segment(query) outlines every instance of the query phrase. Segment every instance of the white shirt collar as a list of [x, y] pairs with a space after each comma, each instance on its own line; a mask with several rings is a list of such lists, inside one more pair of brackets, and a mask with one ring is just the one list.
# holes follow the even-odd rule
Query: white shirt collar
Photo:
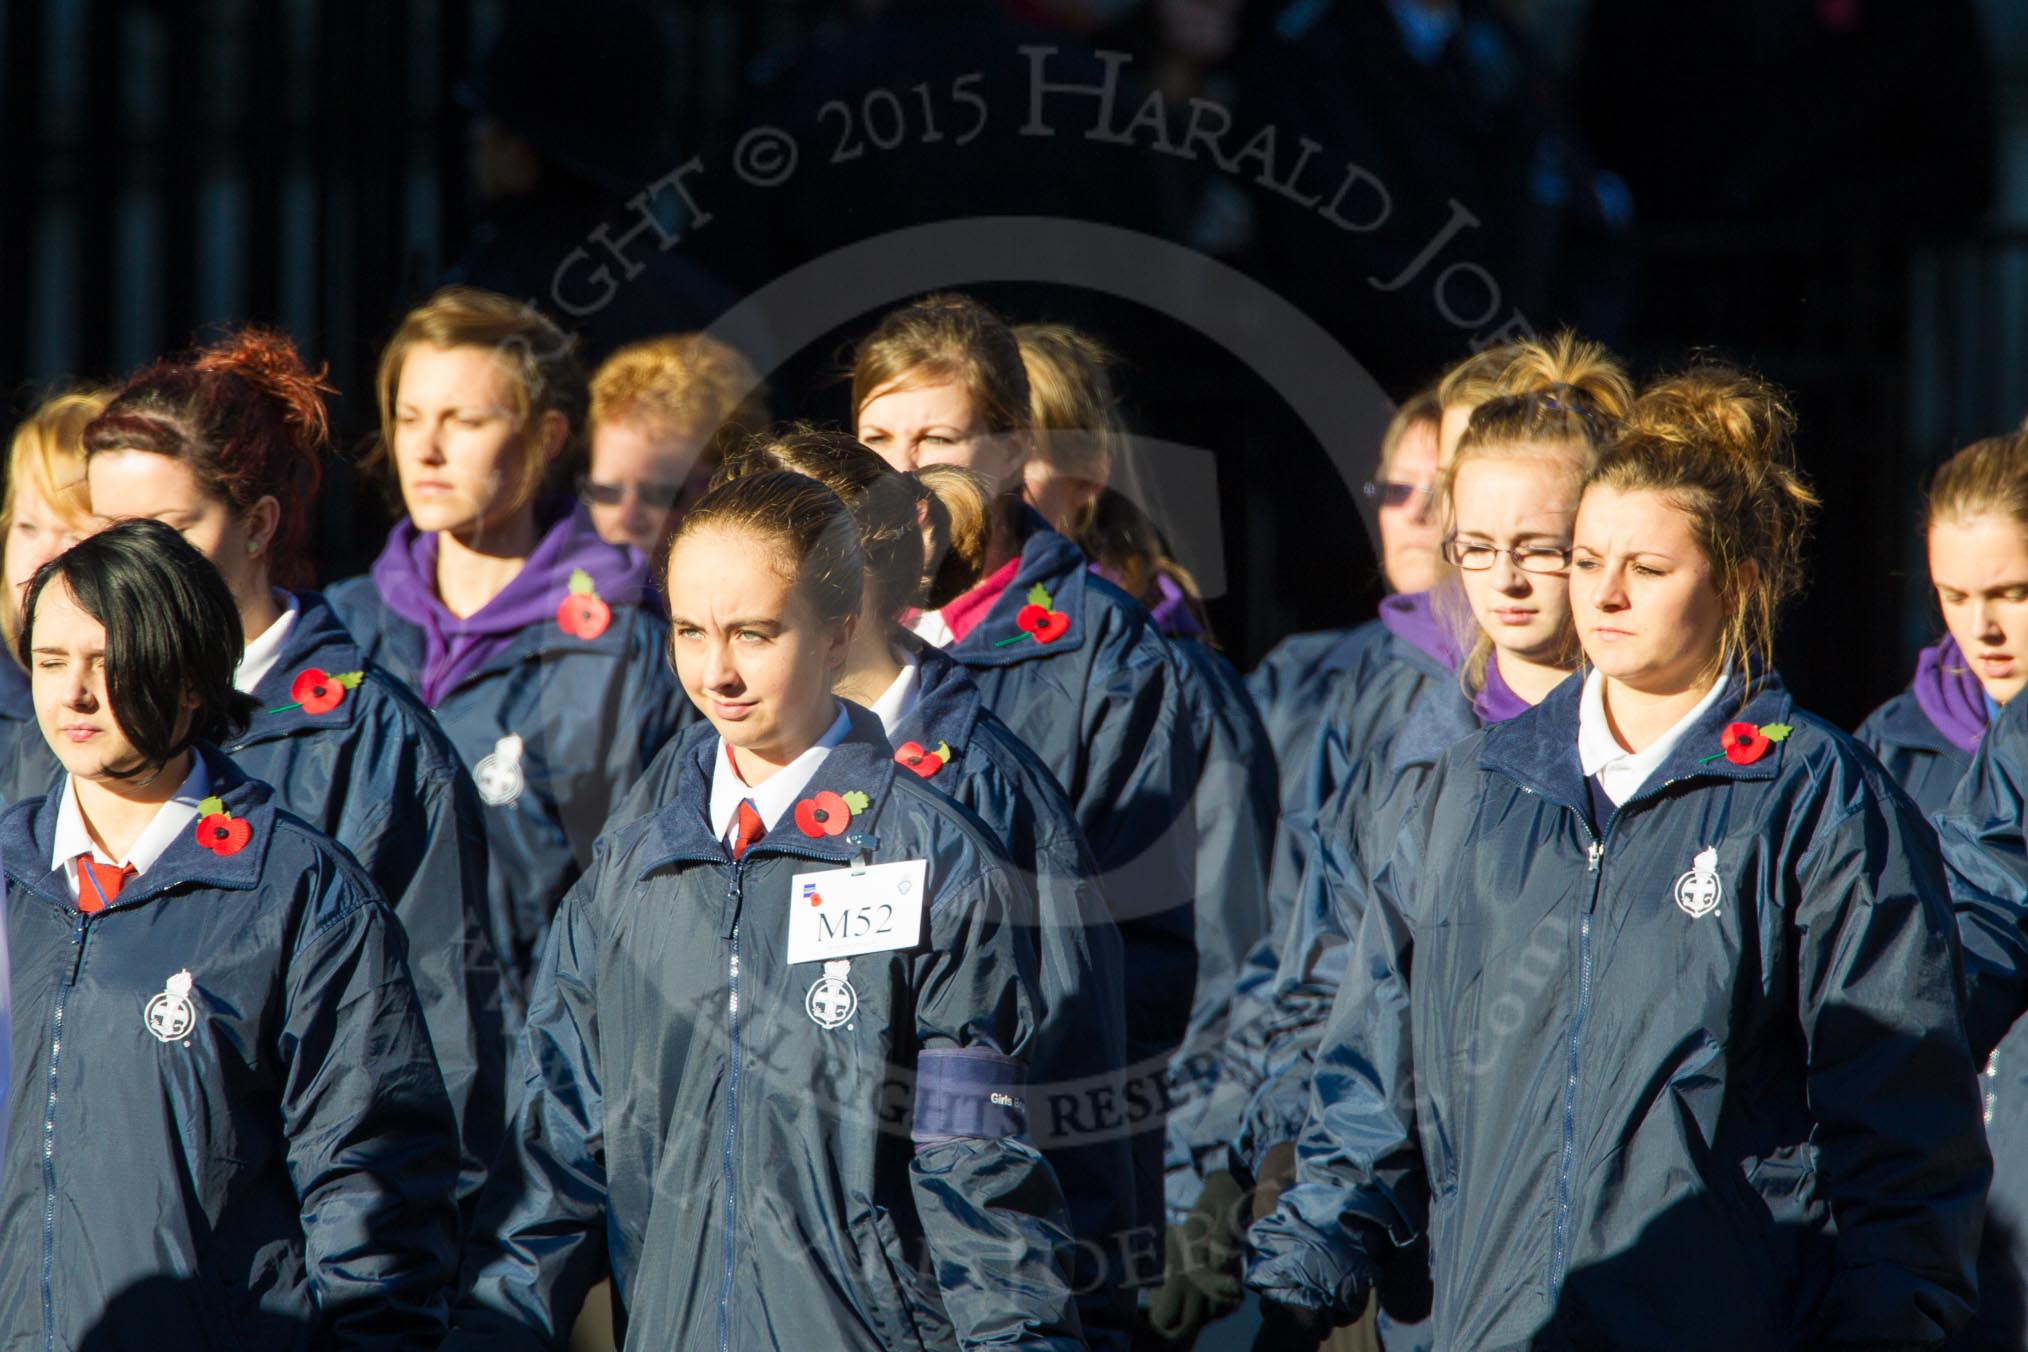
[[914, 653], [905, 653], [902, 659], [902, 669], [890, 686], [870, 706], [871, 711], [879, 718], [888, 737], [892, 740], [896, 729], [914, 710], [920, 702], [919, 660]]
[[211, 794], [211, 784], [202, 753], [193, 754], [192, 767], [171, 799], [163, 803], [131, 846], [125, 860], [113, 860], [91, 840], [69, 775], [65, 776], [58, 808], [51, 859], [51, 870], [63, 870], [74, 899], [78, 894], [78, 880], [73, 863], [80, 854], [90, 853], [98, 864], [131, 864], [138, 875], [144, 875], [179, 836], [193, 827], [199, 816], [198, 805]]
[[1605, 794], [1617, 806], [1637, 792], [1693, 725], [1715, 705], [1729, 687], [1730, 667], [1726, 666], [1705, 696], [1664, 734], [1638, 753], [1623, 749], [1611, 731], [1604, 706], [1602, 673], [1594, 667], [1586, 676], [1579, 709], [1578, 743], [1581, 770], [1586, 777], [1597, 777]]
[[730, 844], [734, 836], [740, 801], [751, 800], [767, 831], [771, 831], [795, 803], [832, 749], [845, 739], [850, 729], [850, 719], [841, 703], [837, 717], [817, 743], [757, 786], [747, 786], [735, 771], [726, 742], [720, 737], [713, 765], [709, 810], [711, 823], [720, 839]]
[[239, 692], [251, 694], [279, 660], [283, 645], [300, 611], [300, 604], [294, 595], [277, 590], [275, 595], [283, 604], [282, 614], [270, 627], [247, 645], [235, 672], [234, 683]]
[[907, 627], [916, 635], [925, 641], [940, 648], [952, 647], [957, 637], [944, 619], [940, 610], [922, 611]]

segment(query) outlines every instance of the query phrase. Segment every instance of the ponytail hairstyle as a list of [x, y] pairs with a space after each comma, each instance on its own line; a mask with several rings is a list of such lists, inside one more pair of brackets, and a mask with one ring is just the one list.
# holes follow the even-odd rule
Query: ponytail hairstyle
[[[1510, 345], [1508, 357], [1496, 380], [1500, 391], [1477, 403], [1449, 463], [1440, 470], [1436, 492], [1446, 537], [1455, 532], [1454, 488], [1461, 468], [1476, 461], [1536, 458], [1564, 468], [1573, 499], [1579, 496], [1602, 450], [1633, 401], [1631, 380], [1609, 349], [1566, 330], [1547, 340], [1530, 340]], [[1437, 611], [1455, 632], [1460, 650], [1466, 654], [1458, 675], [1468, 697], [1484, 689], [1486, 667], [1495, 646], [1478, 623], [1458, 586], [1440, 586], [1435, 598]], [[1582, 656], [1573, 623], [1567, 631], [1566, 655], [1573, 668]]]
[[[111, 775], [122, 780], [151, 779], [166, 763], [197, 742], [221, 743], [244, 732], [255, 702], [234, 687], [233, 678], [245, 646], [239, 611], [221, 574], [173, 528], [151, 519], [124, 520], [83, 540], [39, 569], [29, 585], [16, 650], [25, 667], [31, 663], [33, 619], [46, 587], [60, 580], [81, 609], [104, 625], [107, 699], [116, 722], [143, 759], [138, 767]], [[195, 712], [185, 711], [185, 697], [195, 697]]]
[[1780, 391], [1756, 375], [1727, 366], [1706, 363], [1658, 381], [1638, 397], [1585, 483], [1624, 492], [1648, 491], [1662, 495], [1686, 517], [1711, 568], [1728, 617], [1712, 670], [1739, 663], [1750, 688], [1773, 664], [1776, 621], [1781, 605], [1802, 589], [1802, 549], [1818, 499], [1795, 465], [1791, 441], [1795, 421]]
[[1944, 523], [1966, 522], [1983, 515], [2005, 516], [2019, 529], [2028, 533], [2028, 429], [1984, 439], [1963, 448], [1941, 465], [1933, 477], [1925, 509], [1925, 531]]
[[[712, 483], [714, 487], [754, 474], [785, 471], [802, 475], [824, 486], [844, 504], [855, 520], [875, 615], [867, 617], [888, 626], [898, 624], [903, 614], [918, 605], [924, 589], [925, 547], [922, 502], [928, 494], [914, 477], [899, 472], [848, 434], [799, 422], [772, 435], [754, 439], [728, 457]], [[932, 543], [947, 545], [947, 538]]]
[[[1128, 438], [1111, 372], [1118, 359], [1096, 339], [1071, 326], [1058, 323], [1030, 323], [1013, 328], [1030, 387], [1030, 413], [1034, 431], [1032, 455], [1058, 473], [1102, 488], [1110, 482], [1113, 464]], [[1086, 520], [1072, 523], [1066, 534], [1077, 535], [1087, 527], [1094, 504], [1084, 512]]]
[[[4, 488], [0, 490], [0, 537], [12, 531], [17, 519], [19, 487], [27, 483], [78, 534], [88, 533], [94, 523], [85, 480], [84, 428], [105, 409], [111, 390], [86, 388], [54, 394], [40, 403], [16, 429], [10, 446]], [[0, 629], [11, 646], [19, 631], [18, 591], [12, 587], [0, 588]]]
[[996, 514], [1002, 510], [986, 477], [957, 465], [937, 464], [918, 467], [912, 476], [925, 494], [922, 501], [925, 522], [933, 542], [944, 542], [941, 556], [933, 552], [926, 562], [921, 605], [926, 610], [937, 610], [976, 586], [984, 578]]
[[1461, 406], [1474, 406], [1507, 391], [1500, 378], [1518, 350], [1518, 344], [1508, 343], [1486, 348], [1460, 360], [1445, 370], [1435, 386], [1439, 412]]
[[[370, 468], [385, 469], [391, 457], [396, 405], [403, 365], [411, 351], [420, 345], [443, 349], [471, 347], [489, 350], [507, 377], [513, 412], [524, 445], [521, 472], [513, 508], [516, 512], [569, 481], [583, 455], [588, 384], [577, 351], [577, 340], [531, 305], [482, 288], [456, 285], [443, 288], [407, 314], [381, 354], [374, 383], [382, 432], [364, 463]], [[546, 414], [560, 414], [567, 429], [562, 449], [552, 460], [545, 459], [540, 430]]]
[[810, 602], [821, 623], [834, 626], [847, 622], [861, 611], [866, 569], [853, 516], [837, 496], [817, 481], [798, 473], [768, 469], [719, 481], [682, 519], [663, 551], [661, 576], [667, 586], [668, 566], [677, 543], [706, 531], [734, 532], [764, 542], [775, 550], [784, 574]]
[[311, 372], [286, 336], [275, 330], [247, 326], [194, 353], [187, 360], [158, 362], [130, 378], [82, 432], [86, 456], [137, 449], [183, 462], [202, 491], [243, 517], [265, 497], [273, 497], [280, 506], [279, 523], [269, 547], [271, 577], [278, 586], [297, 587], [313, 581], [309, 547], [309, 514], [321, 482], [322, 458], [329, 440], [329, 416], [324, 397], [336, 391], [325, 380], [325, 367]]
[[1163, 633], [1175, 637], [1193, 630], [1212, 646], [1216, 647], [1203, 604], [1201, 589], [1190, 571], [1172, 557], [1159, 526], [1135, 502], [1115, 489], [1108, 488], [1100, 494], [1085, 530], [1074, 540], [1105, 576], [1142, 603], [1153, 614], [1159, 607], [1180, 605], [1188, 624], [1164, 626]]

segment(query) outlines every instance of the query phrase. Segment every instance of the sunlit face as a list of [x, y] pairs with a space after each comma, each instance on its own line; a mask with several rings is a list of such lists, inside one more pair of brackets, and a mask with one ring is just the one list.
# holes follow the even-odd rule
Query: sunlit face
[[280, 510], [275, 498], [265, 498], [248, 514], [237, 513], [231, 505], [204, 491], [188, 465], [179, 459], [143, 450], [113, 450], [93, 454], [88, 464], [88, 481], [96, 514], [105, 521], [148, 517], [170, 526], [217, 567], [235, 598], [241, 600], [264, 593], [269, 585], [269, 545]]
[[707, 527], [687, 535], [672, 548], [667, 578], [675, 668], [684, 690], [730, 746], [777, 767], [812, 746], [836, 717], [831, 686], [844, 665], [852, 624], [824, 625], [787, 571], [776, 544], [730, 527]]
[[1584, 493], [1575, 523], [1570, 598], [1579, 638], [1587, 658], [1609, 679], [1647, 694], [1666, 695], [1689, 692], [1706, 679], [1719, 654], [1727, 616], [1716, 576], [1694, 534], [1690, 518], [1663, 495], [1643, 489], [1628, 492], [1595, 485]]
[[[513, 380], [505, 363], [484, 347], [417, 345], [405, 355], [397, 383], [393, 408], [392, 451], [407, 512], [418, 531], [448, 531], [462, 538], [480, 538], [530, 509], [522, 501], [527, 458], [523, 427], [515, 412]], [[560, 450], [562, 434], [550, 438]]]
[[63, 516], [47, 498], [33, 475], [23, 474], [14, 487], [14, 517], [8, 528], [4, 548], [4, 579], [17, 614], [25, 601], [25, 588], [37, 569], [91, 532], [93, 523]]
[[1993, 513], [1934, 523], [1928, 533], [1929, 570], [1946, 625], [1987, 694], [1998, 703], [2006, 703], [2028, 683], [2028, 531], [2004, 514]]
[[1568, 467], [1535, 454], [1508, 458], [1474, 459], [1458, 472], [1452, 490], [1454, 533], [1460, 545], [1490, 545], [1500, 550], [1490, 569], [1460, 569], [1458, 574], [1475, 617], [1496, 648], [1529, 662], [1552, 665], [1568, 660], [1571, 625], [1568, 571], [1542, 572], [1521, 569], [1509, 551], [1569, 549], [1578, 498]]
[[855, 436], [894, 468], [906, 473], [926, 464], [955, 464], [987, 476], [997, 494], [1020, 482], [1030, 446], [1026, 432], [992, 433], [968, 391], [959, 382], [906, 386], [895, 381], [874, 391], [858, 411]]
[[667, 425], [628, 419], [607, 419], [590, 427], [590, 467], [584, 492], [596, 531], [610, 543], [630, 545], [651, 556], [680, 520], [685, 507], [708, 490], [712, 469], [702, 463], [703, 438]]
[[65, 770], [80, 780], [115, 784], [109, 770], [132, 770], [141, 764], [141, 757], [115, 718], [108, 698], [105, 664], [106, 632], [103, 624], [77, 604], [64, 580], [60, 578], [45, 586], [38, 600], [31, 637], [31, 694], [40, 730]]
[[1431, 494], [1438, 472], [1438, 439], [1436, 427], [1426, 420], [1411, 425], [1398, 442], [1385, 474], [1389, 482], [1410, 485], [1415, 491], [1399, 505], [1382, 505], [1376, 510], [1382, 549], [1382, 564], [1389, 586], [1398, 593], [1422, 592], [1435, 584], [1440, 572], [1439, 552], [1442, 530]]

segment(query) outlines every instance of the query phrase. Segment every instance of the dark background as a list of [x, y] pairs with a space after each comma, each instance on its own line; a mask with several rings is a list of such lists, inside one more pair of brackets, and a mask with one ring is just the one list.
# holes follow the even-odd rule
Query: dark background
[[[1611, 343], [1644, 375], [1706, 350], [1754, 365], [1794, 392], [1803, 458], [1827, 503], [1812, 551], [1811, 591], [1789, 618], [1783, 664], [1805, 703], [1849, 725], [1898, 686], [1937, 624], [1923, 586], [1917, 519], [1926, 471], [1964, 441], [2018, 424], [2028, 405], [2028, 9], [2011, 0], [1297, 0], [1292, 4], [1092, 0], [855, 4], [795, 0], [651, 5], [653, 27], [603, 1], [6, 0], [0, 30], [0, 380], [16, 417], [56, 383], [121, 373], [226, 321], [281, 323], [340, 388], [341, 455], [320, 515], [324, 578], [357, 572], [379, 547], [387, 516], [347, 464], [372, 429], [370, 381], [377, 349], [404, 311], [450, 274], [542, 299], [560, 262], [603, 219], [619, 235], [639, 188], [698, 155], [697, 200], [714, 217], [665, 253], [637, 244], [649, 268], [585, 329], [592, 351], [661, 328], [703, 327], [731, 300], [841, 246], [928, 221], [1011, 214], [1105, 223], [1167, 239], [1233, 265], [1319, 322], [1397, 399], [1520, 312], [1541, 331], [1567, 322]], [[1260, 371], [1165, 315], [1087, 288], [1001, 283], [973, 287], [1018, 319], [1064, 318], [1098, 330], [1125, 358], [1124, 385], [1139, 430], [1215, 456], [1224, 584], [1212, 612], [1226, 646], [1247, 665], [1284, 633], [1363, 619], [1379, 593], [1351, 484]], [[1051, 102], [1052, 137], [1020, 137], [1031, 80], [1020, 42], [1056, 43], [1064, 72], [1103, 73], [1091, 50], [1129, 53], [1115, 127], [1159, 89], [1174, 142], [1196, 96], [1231, 113], [1228, 156], [1264, 125], [1277, 128], [1279, 173], [1310, 138], [1319, 192], [1352, 160], [1385, 184], [1393, 207], [1383, 227], [1351, 235], [1258, 184], [1259, 161], [1232, 168], [1076, 135], [1089, 100]], [[804, 345], [769, 371], [778, 414], [845, 418], [838, 359], [876, 310]], [[474, 106], [550, 150], [535, 198], [485, 201], [473, 184], [467, 136]], [[795, 131], [804, 162], [786, 185], [749, 189], [729, 169], [741, 133], [765, 122]], [[1501, 288], [1494, 320], [1460, 327], [1430, 291], [1436, 273], [1468, 260]], [[1477, 218], [1411, 286], [1380, 292], [1450, 220], [1456, 202]], [[961, 150], [950, 80], [976, 69], [989, 128]], [[892, 150], [873, 142], [871, 90], [888, 89], [904, 116]], [[848, 118], [866, 153], [829, 164]], [[1468, 276], [1447, 296], [1453, 313], [1480, 308]], [[1371, 457], [1367, 428], [1330, 450]]]

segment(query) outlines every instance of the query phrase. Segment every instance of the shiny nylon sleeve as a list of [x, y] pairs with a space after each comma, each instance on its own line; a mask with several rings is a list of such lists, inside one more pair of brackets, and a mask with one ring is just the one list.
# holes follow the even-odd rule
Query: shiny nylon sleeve
[[[1030, 909], [1018, 894], [1023, 884], [1011, 869], [996, 863], [978, 878], [939, 896], [930, 916], [931, 944], [915, 965], [918, 1074], [934, 1099], [927, 1122], [918, 1104], [918, 1142], [909, 1180], [939, 1288], [963, 1348], [1081, 1349], [1080, 1325], [1062, 1254], [1070, 1239], [1064, 1201], [1054, 1173], [1020, 1127], [1019, 1112], [989, 1100], [996, 1092], [1007, 1098], [1034, 1036], [1035, 955], [1032, 938], [1018, 922]], [[986, 1098], [975, 1110], [956, 1106], [959, 1095]], [[968, 1133], [950, 1129], [976, 1123]]]
[[585, 920], [584, 898], [595, 872], [587, 873], [564, 899], [534, 978], [518, 1061], [522, 1076], [509, 1117], [508, 1135], [479, 1207], [479, 1222], [465, 1255], [465, 1295], [454, 1316], [456, 1332], [449, 1346], [486, 1350], [558, 1346], [590, 1288], [607, 1271], [604, 1114], [595, 1001], [597, 940]]
[[458, 1148], [453, 1118], [403, 956], [401, 936], [389, 912], [376, 899], [327, 922], [291, 954], [279, 1048], [285, 1071], [282, 1100], [287, 1166], [299, 1200], [308, 1270], [332, 1347], [435, 1348], [444, 1334], [446, 1297], [456, 1269]]
[[1813, 1136], [1837, 1228], [1837, 1273], [1825, 1304], [1827, 1330], [1835, 1342], [1937, 1343], [1969, 1317], [1976, 1297], [1973, 1270], [1991, 1167], [1984, 1140], [1975, 1065], [1963, 1035], [1962, 981], [1949, 904], [1933, 837], [1913, 805], [1898, 792], [1868, 785], [1855, 807], [1815, 837], [1798, 869], [1800, 888], [1794, 904], [1799, 1015], [1808, 1046], [1807, 1097], [1817, 1125]]

